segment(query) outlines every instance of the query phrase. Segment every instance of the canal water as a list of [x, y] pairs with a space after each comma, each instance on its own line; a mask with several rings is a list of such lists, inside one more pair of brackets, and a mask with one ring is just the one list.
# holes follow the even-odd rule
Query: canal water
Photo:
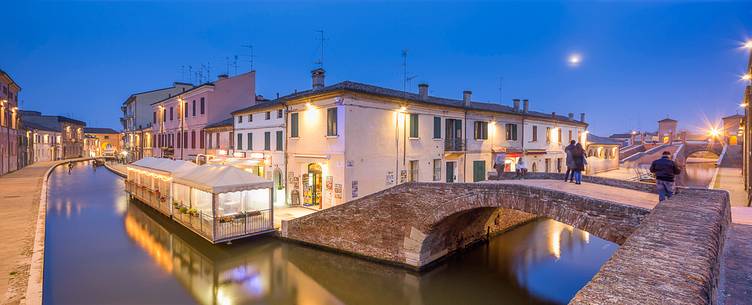
[[703, 162], [690, 162], [686, 163], [681, 175], [682, 175], [681, 184], [684, 186], [706, 188], [709, 184], [715, 174], [717, 166], [714, 159], [713, 161]]
[[46, 231], [43, 299], [45, 304], [200, 304], [223, 305], [248, 304], [506, 304], [566, 304], [591, 278], [619, 246], [553, 220], [541, 220], [522, 226], [452, 258], [434, 269], [420, 274], [397, 268], [281, 241], [270, 236], [234, 242], [230, 245], [212, 245], [142, 204], [127, 200], [122, 179], [103, 168], [94, 170], [89, 163], [78, 163], [69, 174], [67, 167], [58, 167], [50, 177]]

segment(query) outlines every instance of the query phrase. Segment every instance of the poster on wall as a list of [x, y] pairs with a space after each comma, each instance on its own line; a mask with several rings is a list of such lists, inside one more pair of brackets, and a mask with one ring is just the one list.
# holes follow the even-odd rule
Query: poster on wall
[[407, 170], [404, 170], [404, 169], [400, 171], [400, 184], [403, 183], [405, 183], [407, 180]]
[[289, 183], [293, 184], [294, 182], [295, 184], [295, 173], [293, 172], [288, 172], [288, 175], [287, 176], [289, 180]]
[[353, 180], [352, 183], [352, 197], [354, 198], [358, 197], [358, 182], [357, 180]]
[[326, 189], [330, 191], [333, 189], [333, 176], [327, 176], [326, 179]]
[[334, 186], [334, 190], [335, 198], [338, 199], [342, 199], [342, 184], [335, 184]]
[[388, 171], [386, 177], [386, 185], [389, 186], [393, 185], [395, 182], [395, 173], [392, 171]]

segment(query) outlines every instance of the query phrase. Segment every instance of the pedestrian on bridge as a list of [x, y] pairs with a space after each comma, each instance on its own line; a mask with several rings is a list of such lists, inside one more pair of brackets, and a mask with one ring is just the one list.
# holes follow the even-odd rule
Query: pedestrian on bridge
[[564, 180], [565, 182], [570, 181], [568, 182], [574, 183], [574, 167], [575, 167], [573, 155], [573, 151], [576, 147], [575, 143], [577, 143], [573, 140], [571, 140], [569, 145], [565, 148], [566, 158], [566, 165], [567, 169]]
[[502, 175], [505, 169], [505, 167], [506, 153], [502, 152], [501, 152], [496, 155], [494, 162], [494, 167], [496, 170], [497, 175], [497, 179], [501, 180]]
[[681, 169], [670, 157], [672, 152], [668, 151], [664, 151], [661, 158], [653, 161], [650, 167], [650, 172], [655, 174], [656, 180], [656, 186], [659, 196], [659, 201], [662, 201], [671, 197], [674, 193], [674, 182], [675, 176], [681, 173]]
[[577, 143], [573, 149], [571, 153], [573, 161], [573, 176], [577, 185], [581, 184], [582, 175], [582, 171], [584, 170], [586, 164], [587, 164], [585, 151], [581, 143]]

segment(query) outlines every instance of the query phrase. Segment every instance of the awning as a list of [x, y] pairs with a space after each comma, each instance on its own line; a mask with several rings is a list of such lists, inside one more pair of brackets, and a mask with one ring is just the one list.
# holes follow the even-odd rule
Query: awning
[[143, 170], [150, 171], [154, 171], [170, 175], [174, 175], [191, 169], [197, 167], [197, 165], [191, 162], [180, 160], [175, 160], [163, 158], [147, 157], [139, 160], [128, 165], [128, 167], [139, 168]]
[[273, 188], [273, 181], [267, 180], [248, 172], [232, 166], [216, 165], [199, 166], [189, 171], [185, 172], [174, 178], [174, 183], [182, 184], [197, 189], [212, 193], [222, 193], [267, 188]]
[[546, 150], [544, 149], [526, 149], [524, 153], [526, 155], [533, 155], [546, 154]]

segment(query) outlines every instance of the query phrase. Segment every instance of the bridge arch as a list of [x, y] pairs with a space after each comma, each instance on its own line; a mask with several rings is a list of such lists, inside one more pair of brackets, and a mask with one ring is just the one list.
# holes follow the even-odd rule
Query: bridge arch
[[298, 241], [374, 258], [392, 263], [420, 269], [449, 254], [485, 237], [490, 230], [504, 230], [516, 224], [538, 217], [550, 218], [586, 231], [594, 235], [620, 244], [624, 242], [650, 212], [646, 209], [544, 188], [515, 184], [485, 183], [406, 183], [320, 212], [283, 223], [281, 235]]
[[681, 165], [687, 164], [686, 163], [687, 158], [694, 154], [706, 152], [712, 153], [720, 157], [723, 153], [724, 148], [722, 144], [718, 143], [710, 143], [702, 141], [691, 142], [687, 141], [688, 142], [683, 144], [679, 151], [676, 152], [674, 157], [676, 162]]

